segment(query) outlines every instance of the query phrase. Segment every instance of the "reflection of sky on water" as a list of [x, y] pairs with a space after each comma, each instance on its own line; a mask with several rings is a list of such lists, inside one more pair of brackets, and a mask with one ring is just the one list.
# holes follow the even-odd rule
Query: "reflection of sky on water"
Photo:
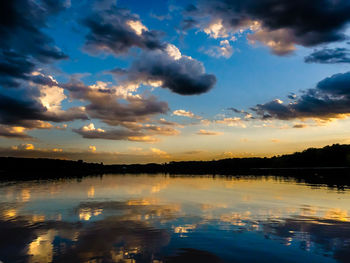
[[5, 263], [24, 262], [185, 262], [346, 262], [350, 256], [350, 196], [348, 191], [338, 191], [321, 187], [317, 188], [293, 182], [268, 178], [246, 178], [234, 179], [201, 177], [197, 178], [154, 176], [112, 176], [92, 177], [76, 180], [62, 180], [39, 182], [0, 183], [0, 231], [2, 238], [0, 242], [0, 261]]

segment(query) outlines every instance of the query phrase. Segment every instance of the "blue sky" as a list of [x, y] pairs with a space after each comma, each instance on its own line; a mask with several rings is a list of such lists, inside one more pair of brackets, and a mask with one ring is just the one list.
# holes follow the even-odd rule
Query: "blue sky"
[[[82, 157], [90, 161], [121, 162], [141, 162], [198, 159], [211, 159], [246, 156], [269, 156], [332, 143], [347, 143], [350, 88], [348, 28], [350, 5], [347, 1], [311, 1], [306, 6], [299, 1], [292, 2], [267, 0], [242, 2], [237, 0], [161, 1], [57, 1], [54, 6], [49, 0], [17, 1], [6, 5], [4, 10], [13, 10], [2, 20], [0, 31], [6, 41], [0, 46], [2, 59], [7, 62], [0, 71], [0, 93], [3, 106], [0, 110], [0, 143], [2, 155], [45, 157], [76, 159]], [[310, 7], [316, 10], [313, 16], [307, 14]], [[14, 72], [12, 64], [18, 66]], [[14, 103], [18, 109], [12, 110]]]

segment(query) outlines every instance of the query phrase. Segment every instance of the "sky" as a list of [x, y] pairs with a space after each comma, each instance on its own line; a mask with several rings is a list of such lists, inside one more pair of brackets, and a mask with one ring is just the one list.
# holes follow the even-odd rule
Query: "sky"
[[110, 163], [133, 163], [164, 162], [184, 160], [207, 160], [238, 157], [270, 156], [290, 153], [312, 147], [320, 147], [335, 143], [349, 143], [350, 107], [350, 0], [206, 0], [190, 1], [157, 0], [151, 1], [129, 0], [13, 0], [1, 2], [0, 11], [0, 156], [43, 157]]

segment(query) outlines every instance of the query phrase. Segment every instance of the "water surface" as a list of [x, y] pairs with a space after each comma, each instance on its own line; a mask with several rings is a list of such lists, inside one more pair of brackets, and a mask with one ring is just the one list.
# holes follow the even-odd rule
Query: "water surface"
[[138, 262], [213, 262], [349, 262], [350, 254], [350, 192], [346, 189], [342, 190], [332, 189], [322, 186], [312, 186], [281, 178], [263, 177], [222, 178], [204, 177], [172, 177], [161, 175], [107, 175], [100, 177], [88, 177], [81, 179], [66, 179], [45, 181], [5, 182], [0, 184], [0, 260], [4, 263], [27, 262]]

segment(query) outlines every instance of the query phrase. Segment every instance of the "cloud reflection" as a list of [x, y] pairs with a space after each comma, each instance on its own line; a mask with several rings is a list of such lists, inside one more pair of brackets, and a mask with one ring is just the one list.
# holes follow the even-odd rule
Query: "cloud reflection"
[[[168, 244], [170, 237], [166, 230], [154, 228], [145, 221], [146, 215], [150, 218], [156, 216], [163, 218], [171, 213], [169, 206], [144, 205], [144, 201], [134, 202], [94, 202], [81, 204], [77, 209], [81, 222], [73, 223], [48, 220], [43, 222], [36, 222], [32, 220], [33, 216], [16, 216], [16, 212], [7, 211], [0, 219], [0, 232], [10, 238], [0, 241], [0, 260], [7, 262], [129, 262], [152, 262], [155, 253], [162, 247]], [[102, 214], [103, 210], [122, 214], [107, 217], [97, 221], [89, 221], [92, 217]]]
[[[0, 187], [0, 197], [4, 197], [0, 203], [0, 233], [7, 238], [0, 241], [0, 261], [33, 263], [50, 262], [131, 262], [135, 263], [220, 262], [252, 262], [262, 258], [266, 261], [278, 257], [283, 263], [287, 256], [286, 250], [301, 256], [308, 254], [312, 261], [327, 254], [329, 261], [348, 262], [350, 247], [350, 217], [346, 206], [347, 196], [345, 192], [341, 195], [334, 191], [332, 195], [328, 189], [312, 189], [294, 183], [291, 185], [284, 182], [238, 179], [232, 181], [208, 178], [175, 178], [135, 176], [86, 178], [78, 181], [71, 180], [42, 183], [36, 185], [32, 182], [18, 183]], [[305, 201], [306, 192], [309, 198], [316, 202]], [[327, 199], [322, 198], [327, 191]]]

